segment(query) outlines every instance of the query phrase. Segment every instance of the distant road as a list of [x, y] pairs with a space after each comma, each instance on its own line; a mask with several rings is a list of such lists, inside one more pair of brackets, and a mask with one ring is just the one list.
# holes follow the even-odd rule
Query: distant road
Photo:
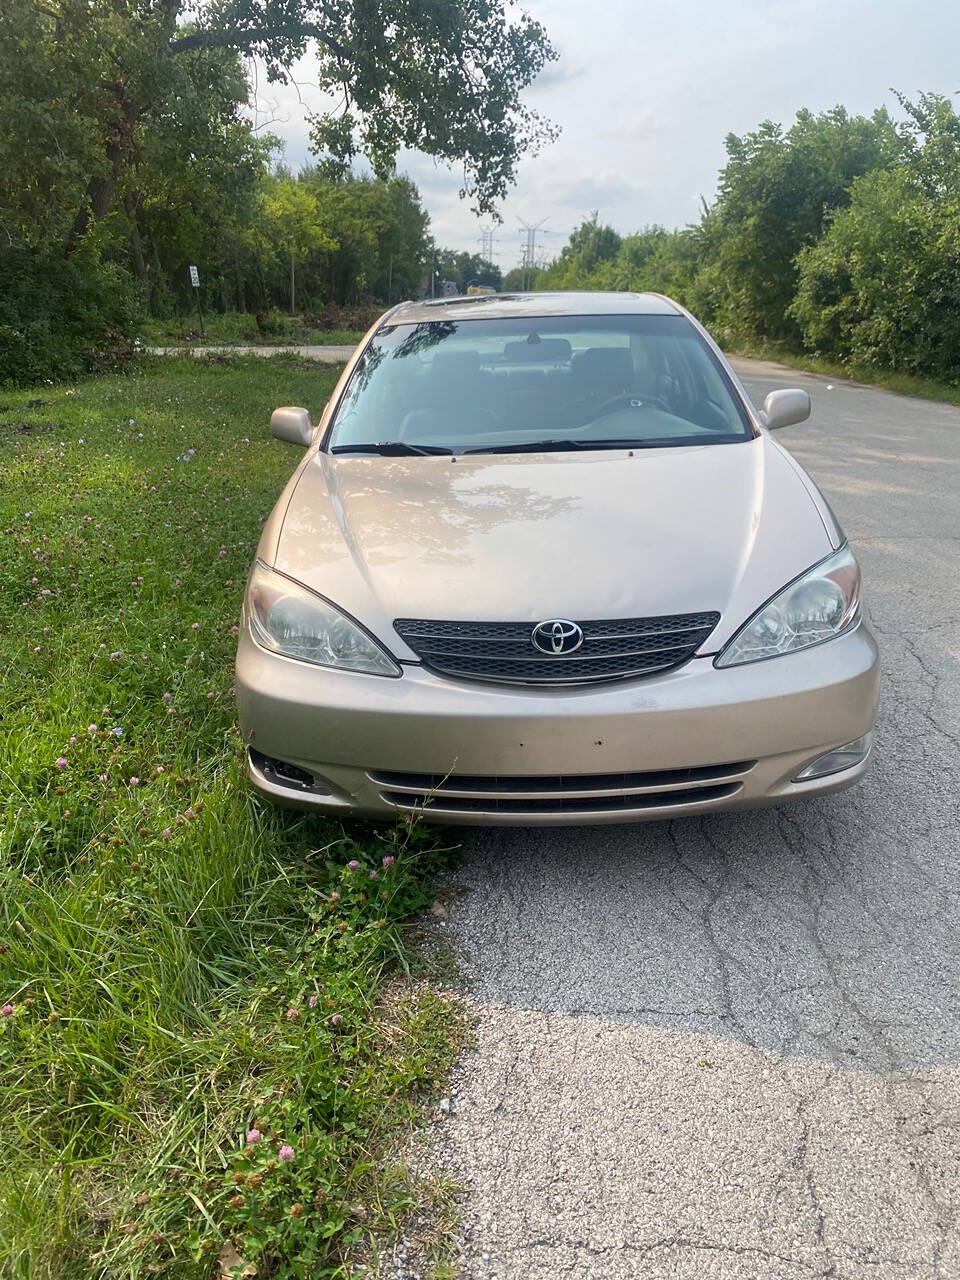
[[236, 345], [168, 346], [153, 346], [145, 348], [149, 354], [160, 355], [189, 355], [195, 357], [213, 354], [227, 354], [269, 356], [285, 353], [290, 353], [325, 363], [340, 364], [349, 359], [355, 349], [354, 345], [323, 345], [317, 344], [270, 346]]

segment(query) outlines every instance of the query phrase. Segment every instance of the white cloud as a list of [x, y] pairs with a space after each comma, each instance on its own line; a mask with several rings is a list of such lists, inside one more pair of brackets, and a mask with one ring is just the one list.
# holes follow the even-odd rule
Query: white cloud
[[[890, 86], [912, 93], [921, 88], [950, 93], [960, 88], [960, 7], [952, 0], [822, 0], [685, 0], [684, 4], [609, 0], [586, 5], [580, 0], [528, 0], [527, 8], [544, 23], [561, 55], [528, 93], [527, 101], [562, 127], [560, 140], [520, 166], [517, 184], [504, 204], [496, 241], [499, 264], [506, 269], [518, 260], [521, 241], [519, 220], [548, 220], [538, 241], [546, 255], [557, 251], [571, 228], [594, 209], [618, 230], [631, 231], [652, 221], [677, 226], [697, 218], [700, 196], [712, 198], [727, 132], [743, 133], [767, 117], [788, 122], [798, 108], [827, 109], [840, 101], [853, 111], [868, 112], [881, 103], [892, 105]], [[473, 251], [479, 248], [480, 224], [458, 195], [462, 175], [422, 155], [404, 154], [400, 165], [419, 185], [439, 243]], [[278, 117], [269, 127], [287, 141], [287, 162], [295, 167], [309, 159], [304, 107], [316, 109], [321, 100], [305, 60], [294, 73], [301, 87], [260, 85], [261, 110]]]

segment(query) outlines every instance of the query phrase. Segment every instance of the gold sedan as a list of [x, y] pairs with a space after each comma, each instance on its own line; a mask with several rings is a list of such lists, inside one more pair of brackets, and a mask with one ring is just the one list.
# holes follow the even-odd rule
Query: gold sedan
[[306, 409], [279, 408], [271, 421], [275, 435], [305, 447], [304, 456], [265, 526], [247, 589], [237, 662], [237, 697], [253, 785], [280, 804], [375, 819], [415, 813], [444, 822], [543, 824], [647, 820], [769, 804], [842, 789], [857, 781], [869, 765], [878, 688], [879, 652], [861, 609], [858, 565], [818, 488], [770, 433], [810, 415], [805, 391], [773, 391], [757, 413], [718, 347], [684, 308], [656, 294], [524, 294], [403, 303], [386, 314], [361, 343], [315, 427]]

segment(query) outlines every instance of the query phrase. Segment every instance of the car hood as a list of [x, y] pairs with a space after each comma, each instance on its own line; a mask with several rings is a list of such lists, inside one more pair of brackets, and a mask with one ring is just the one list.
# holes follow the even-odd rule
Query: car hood
[[375, 633], [400, 657], [412, 657], [391, 625], [395, 618], [535, 622], [560, 616], [578, 621], [718, 611], [722, 621], [702, 650], [711, 653], [778, 589], [830, 552], [832, 545], [814, 486], [784, 450], [766, 434], [741, 444], [626, 451], [393, 458], [316, 453], [307, 460], [289, 499], [276, 546], [274, 566], [330, 599]]

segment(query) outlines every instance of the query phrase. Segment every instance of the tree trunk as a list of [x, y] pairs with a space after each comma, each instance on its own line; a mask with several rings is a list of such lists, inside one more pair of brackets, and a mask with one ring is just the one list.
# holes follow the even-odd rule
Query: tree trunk
[[89, 228], [91, 220], [99, 222], [112, 210], [118, 183], [130, 156], [135, 132], [141, 113], [141, 106], [125, 96], [122, 85], [114, 86], [117, 94], [118, 114], [105, 149], [110, 168], [106, 174], [96, 176], [89, 183], [86, 202], [77, 213], [68, 239], [67, 254], [71, 254], [83, 238]]
[[258, 255], [256, 262], [256, 269], [257, 281], [260, 297], [260, 311], [265, 313], [269, 308], [270, 301], [268, 293], [267, 285], [263, 270], [262, 263]]
[[234, 256], [234, 262], [237, 294], [236, 298], [238, 309], [241, 313], [246, 313], [245, 285], [245, 281], [243, 273], [240, 266], [239, 254], [235, 247]]
[[133, 196], [128, 194], [125, 199], [125, 207], [130, 223], [130, 246], [135, 270], [140, 286], [145, 309], [149, 314], [150, 304], [150, 286], [149, 271], [143, 255], [143, 249], [138, 220], [138, 208]]

